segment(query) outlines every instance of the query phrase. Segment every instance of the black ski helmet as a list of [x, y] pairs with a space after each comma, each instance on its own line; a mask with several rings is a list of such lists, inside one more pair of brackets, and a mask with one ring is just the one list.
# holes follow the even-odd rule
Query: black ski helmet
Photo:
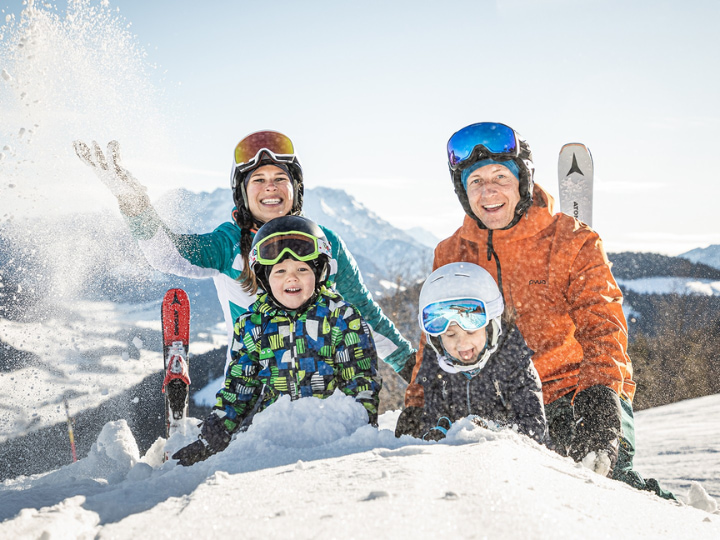
[[[269, 285], [269, 275], [273, 266], [289, 257], [306, 262], [313, 269], [315, 276], [315, 294], [309, 301], [314, 301], [318, 291], [326, 282], [329, 275], [330, 263], [332, 255], [331, 246], [321, 228], [313, 221], [302, 216], [293, 216], [289, 215], [274, 219], [263, 225], [256, 233], [252, 243], [249, 258], [249, 263], [263, 289], [277, 302], [273, 295]], [[263, 244], [271, 246], [270, 251], [275, 261], [271, 264], [263, 264], [261, 254]]]
[[[475, 220], [480, 228], [487, 228], [473, 212], [468, 199], [466, 190], [462, 182], [462, 171], [482, 160], [491, 159], [499, 162], [511, 160], [517, 165], [519, 172], [519, 186], [520, 200], [515, 209], [515, 217], [506, 228], [514, 226], [533, 203], [534, 175], [534, 167], [532, 155], [529, 145], [521, 135], [511, 128], [503, 124], [497, 124], [506, 129], [512, 130], [515, 135], [518, 151], [511, 154], [503, 153], [493, 153], [480, 143], [475, 146], [469, 156], [453, 167], [450, 158], [448, 162], [451, 178], [455, 192], [466, 214]], [[455, 133], [449, 140], [448, 147], [455, 136], [469, 128], [486, 124], [486, 123], [469, 125]]]
[[276, 165], [288, 171], [293, 184], [293, 204], [289, 215], [298, 215], [302, 212], [304, 188], [302, 168], [294, 150], [292, 143], [288, 137], [279, 132], [266, 130], [252, 133], [241, 140], [235, 147], [231, 172], [231, 188], [236, 209], [233, 213], [233, 218], [242, 228], [251, 226], [258, 221], [252, 216], [247, 198], [245, 180], [250, 173], [259, 167], [266, 165]]

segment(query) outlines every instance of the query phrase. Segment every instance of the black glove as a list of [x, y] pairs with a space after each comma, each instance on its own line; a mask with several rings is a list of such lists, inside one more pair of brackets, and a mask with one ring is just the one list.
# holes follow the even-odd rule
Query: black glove
[[172, 455], [172, 459], [178, 460], [178, 464], [184, 466], [190, 466], [198, 462], [203, 461], [215, 453], [208, 447], [206, 442], [201, 437], [199, 439], [188, 445], [182, 448]]
[[437, 424], [426, 433], [423, 435], [422, 439], [428, 441], [438, 441], [444, 439], [446, 436], [448, 431], [452, 425], [452, 422], [446, 417], [441, 417], [437, 422]]
[[232, 436], [225, 426], [224, 419], [213, 411], [205, 420], [202, 426], [201, 433], [202, 438], [206, 441], [209, 448], [215, 453], [223, 451], [230, 443]]
[[[619, 397], [615, 391], [605, 386], [597, 385], [580, 392], [574, 398], [573, 409], [575, 424], [575, 433], [569, 451], [570, 457], [600, 474], [611, 477], [618, 457], [619, 437], [621, 433], [621, 407]], [[594, 452], [594, 456], [588, 455]]]
[[566, 395], [551, 404], [545, 406], [547, 419], [548, 435], [546, 439], [546, 445], [552, 450], [565, 457], [568, 457], [568, 452], [572, 444], [575, 431], [575, 424], [573, 407], [571, 403], [571, 395]]
[[228, 431], [224, 423], [224, 420], [213, 411], [202, 424], [201, 434], [197, 440], [181, 449], [172, 456], [172, 459], [178, 459], [180, 465], [189, 466], [200, 461], [203, 461], [214, 454], [222, 451], [229, 445], [232, 436]]
[[409, 435], [418, 438], [422, 433], [423, 414], [424, 410], [419, 407], [406, 407], [401, 413], [396, 424], [395, 435], [398, 438], [403, 435]]
[[413, 369], [416, 363], [416, 353], [414, 350], [411, 355], [408, 356], [405, 364], [401, 370], [396, 373], [408, 384], [411, 382]]

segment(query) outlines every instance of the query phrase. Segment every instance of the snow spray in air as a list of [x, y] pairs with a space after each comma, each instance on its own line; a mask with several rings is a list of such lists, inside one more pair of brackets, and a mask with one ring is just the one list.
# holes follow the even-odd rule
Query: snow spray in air
[[[0, 102], [3, 116], [0, 130], [0, 268], [3, 279], [21, 287], [26, 297], [32, 293], [60, 301], [88, 294], [88, 287], [101, 287], [96, 276], [124, 268], [131, 274], [138, 265], [138, 255], [120, 217], [114, 198], [73, 152], [72, 140], [97, 141], [104, 147], [111, 138], [120, 141], [123, 154], [141, 162], [157, 162], [171, 153], [170, 129], [161, 112], [159, 92], [151, 82], [154, 71], [124, 18], [105, 0], [99, 3], [86, 0], [70, 0], [64, 12], [55, 5], [28, 0], [21, 14], [6, 14], [0, 33]], [[158, 178], [143, 179], [146, 184], [158, 183]]]

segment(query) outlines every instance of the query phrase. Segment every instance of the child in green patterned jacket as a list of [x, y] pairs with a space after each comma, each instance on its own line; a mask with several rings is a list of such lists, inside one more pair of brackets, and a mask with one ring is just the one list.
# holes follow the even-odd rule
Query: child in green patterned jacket
[[377, 424], [378, 395], [381, 388], [381, 379], [377, 372], [377, 355], [370, 329], [358, 310], [325, 284], [330, 258], [330, 247], [321, 229], [309, 219], [297, 216], [286, 216], [272, 220], [259, 229], [253, 241], [250, 262], [258, 281], [266, 293], [260, 294], [247, 313], [236, 320], [230, 363], [227, 370], [224, 386], [218, 393], [215, 408], [204, 422], [199, 440], [178, 451], [173, 457], [183, 465], [191, 465], [227, 448], [233, 433], [247, 429], [256, 414], [287, 393], [293, 400], [305, 397], [327, 398], [337, 389], [354, 398], [366, 408], [370, 424]]

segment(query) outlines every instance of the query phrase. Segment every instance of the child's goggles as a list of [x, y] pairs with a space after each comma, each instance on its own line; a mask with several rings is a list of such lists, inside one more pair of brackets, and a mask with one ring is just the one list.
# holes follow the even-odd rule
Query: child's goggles
[[463, 329], [471, 332], [484, 327], [488, 324], [486, 303], [478, 299], [465, 298], [461, 299], [447, 300], [430, 304], [422, 309], [420, 316], [420, 323], [425, 332], [433, 337], [444, 333], [451, 323], [455, 322]]
[[470, 125], [453, 134], [449, 140], [447, 146], [448, 162], [451, 170], [455, 171], [471, 157], [477, 147], [481, 147], [487, 151], [475, 159], [504, 157], [506, 159], [519, 156], [519, 145], [515, 131], [506, 125], [499, 123], [484, 122]]
[[317, 259], [320, 254], [331, 256], [329, 244], [323, 239], [318, 239], [310, 234], [298, 231], [285, 231], [272, 234], [260, 241], [253, 249], [250, 255], [250, 264], [258, 263], [264, 266], [271, 266], [276, 264], [287, 254], [302, 262]]
[[249, 135], [239, 142], [234, 151], [234, 165], [235, 173], [244, 171], [254, 166], [258, 163], [263, 152], [267, 153], [273, 161], [284, 163], [291, 163], [296, 159], [292, 142], [286, 135], [273, 131], [261, 131]]

